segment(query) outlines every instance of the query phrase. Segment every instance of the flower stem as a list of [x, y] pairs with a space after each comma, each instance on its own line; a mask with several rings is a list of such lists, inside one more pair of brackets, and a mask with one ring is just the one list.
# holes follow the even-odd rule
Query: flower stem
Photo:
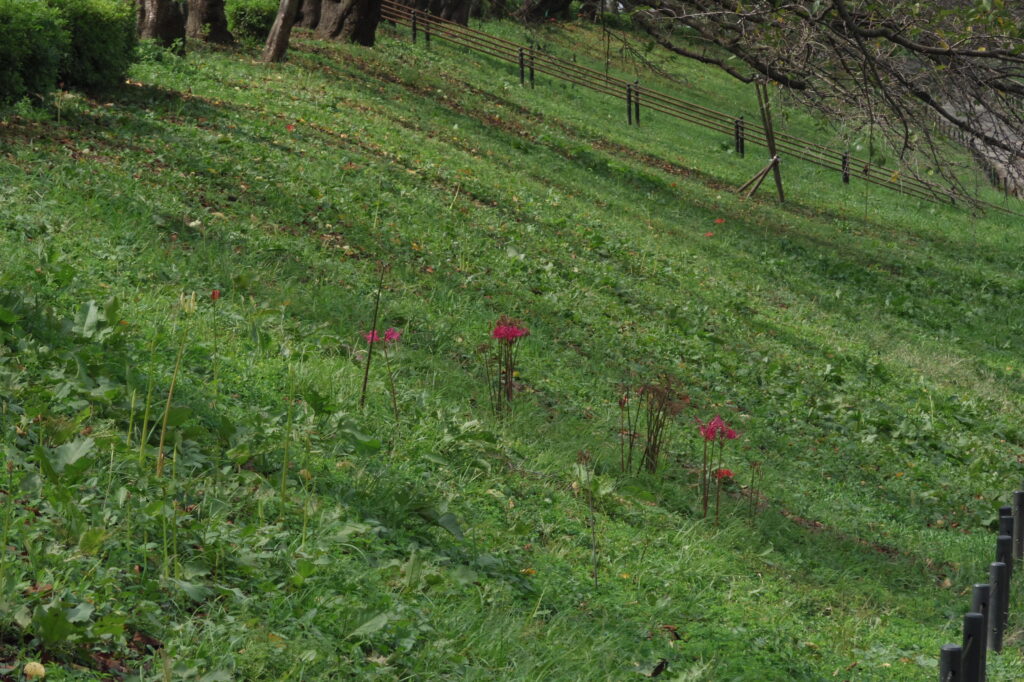
[[365, 406], [369, 375], [373, 352], [373, 339], [377, 328], [380, 300], [386, 268], [385, 263], [379, 263], [380, 276], [375, 299], [370, 336], [368, 343], [368, 349], [361, 391], [360, 404], [361, 408]]

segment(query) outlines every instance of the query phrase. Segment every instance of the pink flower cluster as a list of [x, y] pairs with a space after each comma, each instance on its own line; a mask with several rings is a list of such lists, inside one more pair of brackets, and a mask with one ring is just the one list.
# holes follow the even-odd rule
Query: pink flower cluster
[[713, 441], [717, 439], [724, 439], [733, 440], [739, 437], [738, 433], [731, 428], [720, 416], [717, 415], [706, 424], [697, 419], [699, 430], [703, 438], [707, 441]]
[[388, 328], [384, 333], [383, 337], [375, 330], [368, 332], [363, 335], [367, 342], [372, 343], [381, 342], [382, 340], [387, 343], [397, 342], [401, 337], [401, 332], [394, 328]]
[[491, 334], [492, 338], [502, 341], [514, 342], [517, 339], [529, 335], [528, 329], [519, 326], [515, 324], [502, 324], [500, 323], [496, 325]]

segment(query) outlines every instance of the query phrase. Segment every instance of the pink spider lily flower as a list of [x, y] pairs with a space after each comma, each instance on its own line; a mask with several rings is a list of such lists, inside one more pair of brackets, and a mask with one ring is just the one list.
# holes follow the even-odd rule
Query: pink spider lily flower
[[379, 342], [382, 340], [380, 336], [376, 330], [371, 331], [363, 334], [364, 337], [368, 343], [372, 343]]
[[384, 334], [384, 341], [389, 343], [398, 341], [401, 337], [401, 332], [394, 328], [388, 328]]

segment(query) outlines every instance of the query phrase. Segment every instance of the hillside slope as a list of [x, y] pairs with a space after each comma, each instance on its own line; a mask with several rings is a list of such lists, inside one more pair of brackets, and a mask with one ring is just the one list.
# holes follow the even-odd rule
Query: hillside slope
[[[6, 117], [0, 127], [0, 374], [6, 475], [0, 601], [0, 663], [7, 671], [35, 658], [49, 662], [49, 679], [496, 679], [632, 680], [666, 663], [668, 680], [933, 680], [939, 645], [959, 639], [960, 619], [991, 558], [994, 512], [1020, 480], [1024, 237], [1013, 222], [842, 185], [810, 168], [785, 167], [790, 203], [740, 202], [732, 190], [763, 166], [764, 158], [735, 159], [729, 140], [654, 117], [627, 129], [615, 101], [544, 80], [530, 91], [508, 67], [433, 42], [429, 50], [387, 30], [374, 50], [297, 39], [287, 65], [255, 64], [255, 53], [197, 49], [184, 59], [152, 51], [123, 90], [102, 101], [64, 94], [51, 113]], [[643, 385], [669, 373], [688, 402], [670, 425], [666, 460], [657, 475], [620, 472], [621, 384]], [[520, 342], [514, 410], [501, 419], [492, 414], [479, 349], [504, 314], [521, 320], [531, 334]], [[704, 520], [696, 486], [703, 445], [695, 423], [718, 413], [740, 433], [725, 446], [722, 465], [734, 472], [713, 515]], [[727, 108], [750, 99], [736, 85], [689, 65], [667, 65], [702, 100]], [[399, 343], [375, 349], [365, 408], [359, 404], [381, 263], [386, 263], [377, 328], [401, 331]], [[1022, 678], [1017, 614], [1007, 652], [991, 658], [990, 681]], [[599, 33], [570, 25], [539, 36], [553, 45], [598, 46]], [[790, 111], [784, 124], [813, 135], [813, 121]], [[750, 505], [754, 465], [764, 473]]]

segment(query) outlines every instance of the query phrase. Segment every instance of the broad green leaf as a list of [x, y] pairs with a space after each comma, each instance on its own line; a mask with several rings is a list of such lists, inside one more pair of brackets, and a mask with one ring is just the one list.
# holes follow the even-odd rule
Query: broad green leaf
[[95, 609], [93, 605], [87, 602], [82, 602], [77, 605], [67, 610], [66, 615], [68, 622], [73, 623], [81, 623], [89, 620]]
[[81, 305], [76, 315], [73, 331], [86, 338], [92, 338], [96, 333], [100, 320], [100, 311], [95, 301], [91, 300]]
[[214, 671], [211, 671], [199, 678], [198, 682], [230, 682], [233, 678], [230, 672], [225, 670], [218, 670]]
[[362, 637], [376, 633], [385, 627], [391, 617], [391, 612], [384, 612], [375, 616], [361, 625], [348, 635], [348, 638], [357, 637]]
[[438, 517], [435, 523], [449, 532], [454, 536], [460, 540], [464, 538], [463, 531], [455, 515], [450, 512], [448, 512]]
[[175, 579], [171, 579], [171, 582], [178, 586], [189, 598], [195, 601], [202, 601], [213, 594], [213, 590], [207, 586], [182, 580]]
[[184, 406], [172, 406], [167, 413], [167, 425], [172, 427], [179, 426], [185, 422], [194, 412], [189, 408]]
[[91, 453], [95, 446], [95, 441], [91, 438], [81, 438], [68, 443], [66, 443], [54, 449], [51, 459], [54, 469], [59, 473], [63, 473], [69, 466], [78, 469], [74, 466], [77, 462]]
[[114, 614], [109, 614], [99, 619], [90, 629], [92, 635], [98, 637], [116, 637], [122, 635], [124, 631], [124, 627], [127, 620], [127, 616]]
[[0, 306], [0, 323], [8, 325], [13, 325], [18, 320], [18, 316], [13, 312], [6, 308]]
[[102, 528], [91, 528], [83, 531], [79, 539], [78, 545], [79, 549], [83, 554], [90, 555], [96, 553], [102, 546], [108, 536], [108, 532]]
[[47, 646], [52, 646], [60, 643], [75, 631], [75, 627], [68, 619], [63, 608], [58, 604], [51, 604], [47, 606], [40, 605], [36, 608], [32, 617], [32, 626], [35, 633]]

